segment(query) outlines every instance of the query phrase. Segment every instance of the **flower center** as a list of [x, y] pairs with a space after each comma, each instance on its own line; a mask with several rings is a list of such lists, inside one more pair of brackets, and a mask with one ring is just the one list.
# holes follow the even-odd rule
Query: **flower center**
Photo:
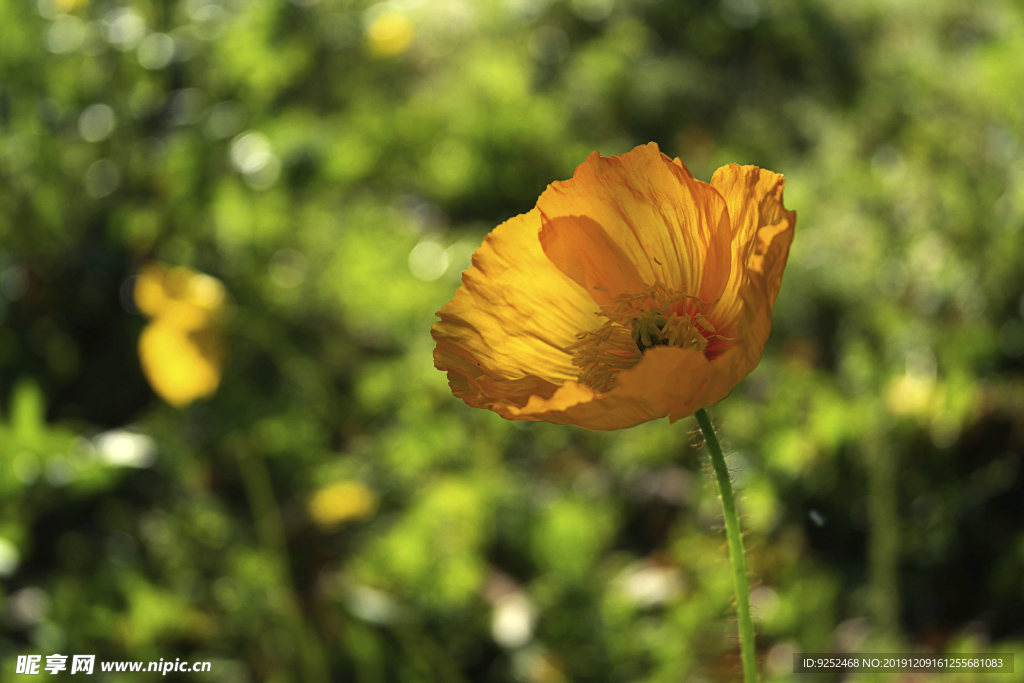
[[612, 304], [601, 307], [599, 314], [608, 319], [598, 329], [577, 334], [577, 341], [567, 349], [572, 353], [572, 364], [580, 369], [578, 381], [598, 391], [607, 391], [613, 388], [618, 373], [639, 363], [647, 349], [657, 346], [673, 346], [696, 349], [706, 354], [716, 355], [726, 348], [730, 340], [717, 333], [708, 317], [715, 304], [701, 301], [694, 296], [676, 292], [656, 282], [639, 293], [627, 293], [616, 296]]

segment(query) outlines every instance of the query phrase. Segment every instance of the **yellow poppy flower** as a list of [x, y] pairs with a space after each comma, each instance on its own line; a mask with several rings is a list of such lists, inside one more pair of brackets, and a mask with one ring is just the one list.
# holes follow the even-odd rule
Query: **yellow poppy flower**
[[438, 312], [440, 319], [432, 328], [435, 367], [447, 372], [452, 392], [472, 407], [492, 409], [506, 419], [573, 424], [598, 431], [625, 428], [668, 415], [673, 422], [721, 400], [757, 366], [771, 327], [771, 315], [787, 259], [797, 216], [783, 206], [783, 176], [757, 167], [732, 165], [718, 169], [709, 184], [696, 180], [679, 159], [671, 160], [653, 142], [610, 159], [593, 152], [568, 181], [553, 182], [540, 197], [535, 208], [500, 225], [485, 238], [453, 299]]
[[134, 296], [137, 308], [153, 320], [144, 329], [139, 340], [139, 358], [144, 373], [153, 390], [171, 405], [182, 407], [214, 393], [220, 382], [224, 353], [222, 336], [216, 327], [225, 307], [226, 296], [223, 284], [215, 278], [183, 268], [170, 268], [158, 263], [151, 263], [141, 270], [135, 284]]

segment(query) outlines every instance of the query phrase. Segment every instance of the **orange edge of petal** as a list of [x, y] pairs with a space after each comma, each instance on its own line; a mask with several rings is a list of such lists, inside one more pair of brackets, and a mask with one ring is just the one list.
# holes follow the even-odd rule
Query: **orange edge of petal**
[[704, 395], [712, 374], [711, 362], [698, 350], [673, 347], [657, 347], [649, 350], [638, 365], [619, 373], [616, 387], [609, 392], [599, 392], [573, 381], [566, 381], [547, 398], [534, 393], [522, 407], [496, 402], [486, 406], [508, 420], [548, 421], [553, 423], [574, 425], [592, 430], [607, 431], [626, 428], [667, 416], [674, 422], [690, 415], [703, 406]]

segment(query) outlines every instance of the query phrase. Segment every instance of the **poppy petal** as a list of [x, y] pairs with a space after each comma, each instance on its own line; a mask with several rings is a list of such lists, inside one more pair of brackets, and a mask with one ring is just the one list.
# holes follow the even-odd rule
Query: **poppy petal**
[[712, 365], [702, 353], [694, 349], [662, 346], [648, 350], [639, 364], [618, 374], [616, 386], [604, 394], [572, 381], [565, 383], [549, 397], [533, 395], [524, 407], [507, 406], [492, 408], [508, 419], [541, 420], [559, 424], [571, 424], [594, 430], [612, 430], [630, 427], [669, 415], [673, 421], [691, 414], [701, 407], [700, 402], [712, 375]]
[[571, 180], [552, 183], [541, 196], [537, 205], [546, 222], [540, 238], [546, 254], [560, 269], [590, 293], [596, 286], [610, 290], [603, 295], [600, 289], [594, 299], [605, 305], [618, 293], [639, 292], [657, 281], [710, 302], [718, 299], [727, 285], [729, 264], [730, 222], [724, 199], [711, 186], [695, 180], [683, 164], [662, 154], [653, 142], [616, 157], [603, 157], [595, 151], [578, 167]]
[[728, 285], [715, 311], [721, 334], [734, 340], [734, 344], [712, 362], [715, 371], [704, 401], [706, 406], [723, 399], [759, 362], [772, 325], [772, 309], [778, 294], [794, 233], [796, 213], [785, 209], [783, 202], [784, 176], [752, 166], [740, 166], [733, 164], [721, 168], [714, 174], [711, 185], [725, 197], [732, 220], [732, 265]]
[[538, 236], [542, 226], [540, 211], [534, 210], [511, 219], [491, 232], [474, 255], [473, 264], [463, 275], [462, 284], [454, 298], [439, 311], [440, 322], [434, 323], [431, 332], [437, 344], [434, 354], [435, 367], [448, 372], [453, 391], [472, 406], [494, 400], [525, 405], [531, 391], [549, 396], [563, 382], [576, 379], [580, 370], [572, 365], [572, 355], [566, 349], [576, 341], [576, 334], [601, 325], [594, 300], [578, 285], [556, 268], [544, 254]]

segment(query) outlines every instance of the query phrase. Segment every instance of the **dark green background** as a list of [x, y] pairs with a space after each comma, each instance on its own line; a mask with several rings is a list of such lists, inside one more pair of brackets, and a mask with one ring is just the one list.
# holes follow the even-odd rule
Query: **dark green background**
[[[690, 421], [652, 423], [613, 434], [509, 422], [456, 401], [432, 364], [429, 328], [487, 229], [531, 207], [548, 182], [569, 177], [592, 149], [611, 156], [653, 139], [705, 181], [722, 163], [756, 164], [787, 175], [786, 204], [800, 216], [769, 343], [761, 366], [715, 409], [741, 494], [764, 677], [790, 681], [793, 651], [1024, 651], [1024, 481], [1019, 475], [1024, 425], [1024, 106], [1024, 9], [1010, 0], [848, 0], [572, 0], [422, 0], [394, 4], [414, 25], [413, 43], [397, 56], [378, 56], [367, 46], [366, 27], [382, 8], [344, 1], [91, 0], [67, 14], [52, 0], [0, 0], [0, 564], [3, 596], [0, 680], [14, 679], [15, 654], [96, 654], [100, 660], [213, 659], [213, 673], [180, 678], [225, 681], [398, 681], [657, 682], [737, 680], [735, 625], [718, 502]], [[151, 394], [134, 351], [144, 321], [131, 304], [132, 273], [153, 259], [217, 276], [234, 303], [223, 323], [231, 351], [218, 394], [178, 411]], [[380, 497], [374, 516], [329, 530], [312, 523], [306, 503], [318, 488], [342, 480], [362, 481]], [[111, 429], [148, 436], [156, 457], [145, 467], [118, 467], [98, 456]], [[495, 641], [491, 621], [502, 612], [537, 617], [523, 642]]]

